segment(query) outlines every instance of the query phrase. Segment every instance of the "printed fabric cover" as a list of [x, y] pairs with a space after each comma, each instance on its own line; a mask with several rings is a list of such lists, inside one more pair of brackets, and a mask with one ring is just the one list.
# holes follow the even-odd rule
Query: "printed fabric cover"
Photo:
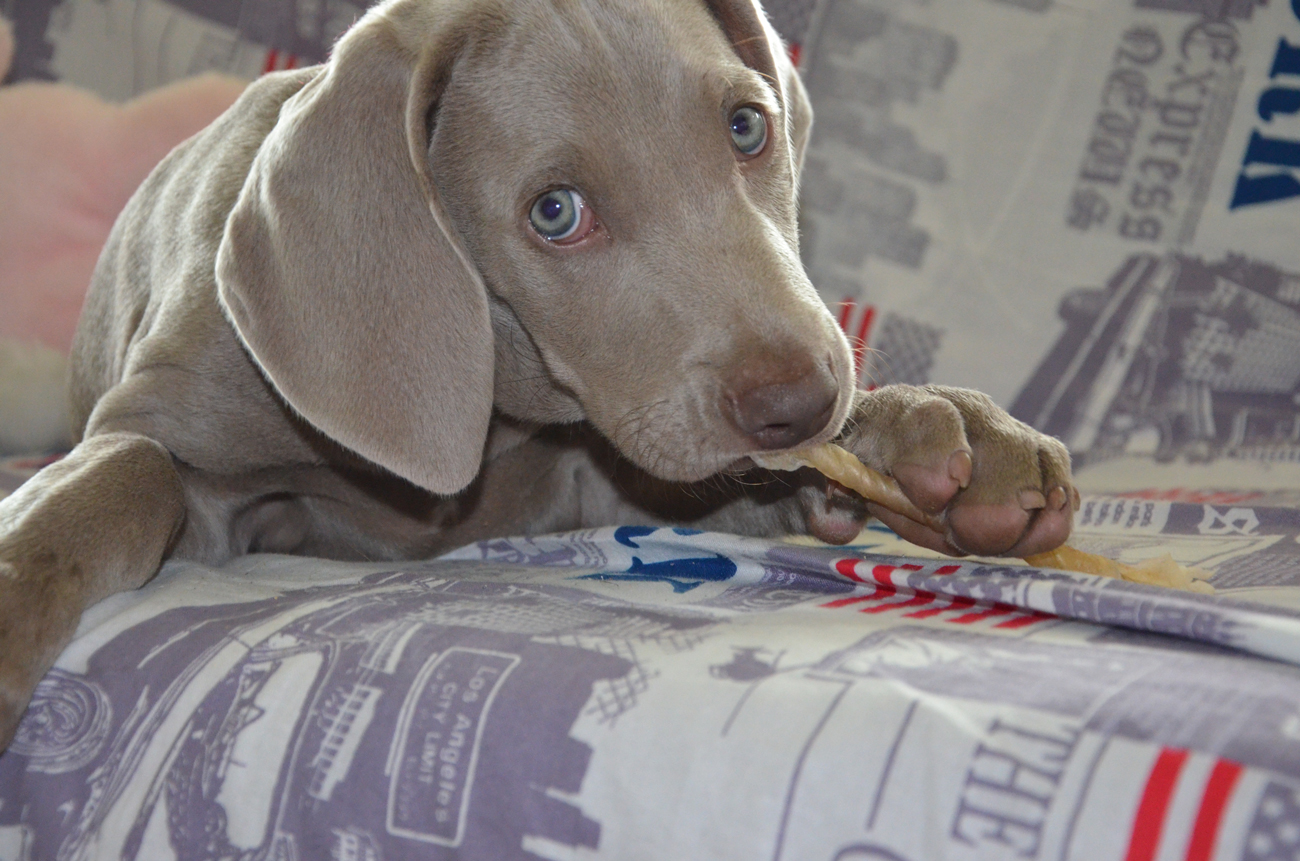
[[[927, 559], [882, 530], [847, 549], [636, 527], [484, 543], [423, 564], [357, 566], [283, 557], [246, 557], [221, 570], [171, 563], [150, 586], [96, 606], [38, 694], [0, 768], [0, 861], [60, 859], [560, 859], [1201, 861], [1300, 859], [1300, 214], [1300, 3], [1256, 0], [768, 0], [767, 10], [797, 58], [818, 116], [802, 178], [802, 254], [814, 283], [856, 345], [860, 384], [941, 382], [984, 389], [1015, 415], [1068, 442], [1086, 498], [1074, 543], [1133, 563], [1165, 552], [1214, 572], [1212, 597], [993, 563]], [[366, 4], [349, 0], [0, 0], [18, 38], [12, 80], [62, 79], [119, 100], [206, 69], [251, 76], [319, 61]], [[0, 466], [0, 495], [42, 464], [39, 459]]]
[[14, 744], [0, 759], [0, 859], [586, 859], [1077, 859], [1081, 861], [1295, 859], [1300, 843], [1300, 512], [1291, 509], [1087, 498], [1076, 543], [1134, 561], [1163, 550], [1216, 571], [1217, 595], [1209, 596], [1009, 565], [896, 555], [905, 545], [882, 529], [852, 549], [763, 541], [679, 529], [632, 527], [479, 543], [425, 564], [357, 565], [287, 557], [247, 556], [222, 571], [171, 562], [152, 585], [98, 604], [38, 691]]

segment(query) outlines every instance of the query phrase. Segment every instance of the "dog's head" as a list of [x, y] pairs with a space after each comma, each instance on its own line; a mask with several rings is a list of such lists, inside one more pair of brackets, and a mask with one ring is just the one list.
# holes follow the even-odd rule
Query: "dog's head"
[[811, 115], [801, 85], [754, 0], [395, 0], [368, 13], [338, 44], [329, 65], [283, 106], [228, 221], [217, 262], [221, 299], [246, 346], [287, 401], [327, 436], [436, 493], [457, 491], [476, 475], [492, 409], [541, 423], [589, 420], [630, 460], [663, 479], [701, 480], [753, 452], [827, 440], [839, 429], [852, 403], [853, 375], [847, 343], [799, 264], [795, 195]]

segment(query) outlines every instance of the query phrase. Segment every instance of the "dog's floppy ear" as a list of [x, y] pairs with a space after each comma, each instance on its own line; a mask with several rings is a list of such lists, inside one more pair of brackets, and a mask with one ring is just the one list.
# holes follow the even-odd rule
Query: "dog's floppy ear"
[[416, 484], [436, 493], [456, 493], [478, 473], [492, 408], [493, 346], [486, 291], [436, 194], [427, 163], [431, 114], [468, 30], [464, 15], [430, 13], [429, 5], [402, 0], [370, 11], [336, 46], [330, 64], [283, 105], [278, 122], [262, 144], [227, 223], [216, 260], [220, 298], [243, 343], [281, 396], [307, 421], [335, 441]]
[[794, 173], [797, 182], [811, 130], [812, 110], [806, 91], [778, 35], [768, 21], [757, 0], [706, 0], [706, 4], [742, 62], [768, 80], [777, 94], [785, 111], [787, 137], [791, 144]]

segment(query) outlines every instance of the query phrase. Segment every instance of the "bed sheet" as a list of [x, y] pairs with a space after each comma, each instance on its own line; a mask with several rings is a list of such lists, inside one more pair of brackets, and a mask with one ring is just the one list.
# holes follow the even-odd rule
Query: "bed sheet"
[[484, 542], [420, 564], [346, 564], [288, 557], [248, 556], [220, 570], [170, 562], [152, 585], [97, 605], [40, 689], [12, 748], [0, 758], [0, 858], [665, 859], [1294, 859], [1300, 827], [1300, 510], [1089, 497], [1079, 513], [1076, 544], [1135, 561], [1160, 549], [1215, 571], [1213, 597], [995, 563], [906, 556], [891, 532], [869, 529], [856, 547], [834, 548], [665, 528], [629, 527]]

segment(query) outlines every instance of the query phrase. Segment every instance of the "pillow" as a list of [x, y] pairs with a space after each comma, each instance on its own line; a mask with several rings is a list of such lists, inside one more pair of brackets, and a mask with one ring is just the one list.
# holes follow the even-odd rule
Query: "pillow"
[[[46, 81], [28, 81], [0, 87], [0, 201], [0, 325], [0, 454], [48, 450], [69, 444], [67, 408], [63, 394], [66, 358], [82, 303], [98, 254], [119, 211], [150, 170], [171, 148], [206, 125], [232, 103], [245, 86], [243, 80], [212, 74], [183, 80], [117, 105], [85, 89]], [[14, 49], [10, 25], [0, 18], [0, 79], [8, 69]]]

